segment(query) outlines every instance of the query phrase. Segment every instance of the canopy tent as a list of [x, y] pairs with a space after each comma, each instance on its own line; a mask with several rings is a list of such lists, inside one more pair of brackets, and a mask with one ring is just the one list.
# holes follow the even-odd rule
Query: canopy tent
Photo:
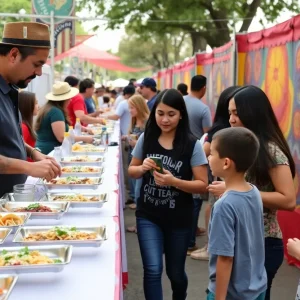
[[112, 60], [116, 61], [121, 59], [120, 58], [114, 55], [108, 53], [104, 51], [98, 50], [85, 45], [86, 44], [82, 43], [58, 55], [54, 58], [55, 62], [57, 62], [65, 58], [70, 57], [77, 57], [82, 60], [92, 60], [90, 59], [99, 60]]
[[76, 35], [75, 38], [75, 46], [76, 46], [84, 42], [94, 36], [95, 35]]
[[139, 68], [135, 68], [127, 66], [121, 63], [120, 61], [116, 60], [112, 60], [94, 59], [85, 59], [88, 61], [96, 65], [105, 69], [112, 70], [127, 72], [137, 72], [141, 71], [148, 70], [152, 67]]
[[129, 82], [128, 80], [121, 78], [119, 78], [113, 81], [112, 82], [112, 86], [115, 87], [121, 88], [127, 86]]
[[[78, 57], [80, 61], [84, 60], [92, 63], [96, 65], [105, 69], [112, 70], [127, 72], [137, 72], [147, 70], [152, 67], [140, 68], [135, 68], [124, 65], [120, 62], [120, 57], [116, 56], [105, 51], [101, 50], [96, 46], [101, 42], [97, 41], [97, 37], [93, 36], [92, 37], [78, 44], [72, 48], [58, 55], [54, 59], [54, 61], [57, 62], [65, 58], [70, 57]], [[93, 40], [95, 46], [91, 46], [91, 40]]]

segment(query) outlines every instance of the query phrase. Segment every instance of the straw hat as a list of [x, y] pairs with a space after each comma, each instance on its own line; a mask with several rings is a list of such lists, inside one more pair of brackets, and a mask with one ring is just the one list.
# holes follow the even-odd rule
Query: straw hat
[[36, 22], [13, 22], [11, 23], [6, 23], [4, 27], [2, 41], [0, 45], [7, 45], [24, 46], [38, 48], [44, 48], [51, 49], [50, 38], [49, 27], [44, 24]]
[[52, 88], [52, 92], [47, 94], [46, 97], [47, 100], [56, 101], [64, 101], [72, 98], [78, 94], [79, 92], [80, 91], [76, 88], [70, 87], [70, 85], [66, 82], [58, 82], [54, 84]]

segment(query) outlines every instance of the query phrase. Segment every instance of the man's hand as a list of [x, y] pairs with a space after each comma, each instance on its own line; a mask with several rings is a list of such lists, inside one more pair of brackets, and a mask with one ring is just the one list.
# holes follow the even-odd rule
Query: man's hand
[[48, 181], [61, 175], [61, 168], [53, 158], [48, 157], [45, 159], [37, 162], [31, 163], [29, 163], [26, 174], [33, 177], [45, 179]]
[[55, 159], [55, 158], [52, 157], [44, 154], [36, 150], [32, 152], [32, 159], [36, 162], [38, 162], [44, 160], [50, 160], [59, 171], [59, 177], [61, 174], [61, 168], [60, 166]]
[[87, 127], [83, 127], [82, 125], [81, 129], [82, 127], [82, 132], [85, 132], [89, 134], [90, 135], [94, 135], [94, 133], [92, 129]]

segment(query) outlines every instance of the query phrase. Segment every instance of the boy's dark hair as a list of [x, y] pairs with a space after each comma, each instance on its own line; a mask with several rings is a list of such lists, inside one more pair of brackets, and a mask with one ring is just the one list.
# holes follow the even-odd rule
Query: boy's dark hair
[[199, 91], [204, 87], [206, 86], [206, 82], [207, 80], [205, 76], [201, 75], [195, 75], [197, 76], [193, 76], [191, 82], [191, 91]]
[[37, 48], [31, 47], [22, 46], [8, 45], [2, 44], [0, 48], [0, 56], [4, 56], [8, 55], [8, 53], [12, 50], [10, 49], [16, 48], [19, 50], [21, 57], [21, 61], [24, 61], [27, 57], [31, 55], [35, 55], [36, 53]]
[[64, 81], [68, 83], [71, 87], [77, 87], [79, 82], [79, 79], [74, 76], [67, 76]]
[[214, 134], [213, 138], [216, 142], [216, 149], [218, 153], [220, 158], [224, 158], [228, 157], [230, 159], [235, 163], [236, 171], [239, 172], [245, 172], [252, 166], [256, 159], [258, 154], [260, 145], [258, 139], [253, 132], [248, 129], [241, 127], [233, 127], [229, 128], [223, 129]]
[[180, 83], [179, 85], [178, 83], [177, 90], [180, 91], [183, 96], [188, 95], [188, 86], [186, 84], [182, 83]]
[[92, 79], [87, 78], [83, 80], [82, 80], [79, 85], [79, 92], [81, 93], [85, 93], [87, 88], [89, 88], [93, 87], [95, 83], [94, 82]]
[[111, 90], [110, 93], [113, 95], [117, 95], [117, 92], [115, 90]]

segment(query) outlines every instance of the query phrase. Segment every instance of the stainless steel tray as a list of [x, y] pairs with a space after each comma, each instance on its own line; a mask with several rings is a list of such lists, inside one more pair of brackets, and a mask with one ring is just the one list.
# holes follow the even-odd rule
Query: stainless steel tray
[[[107, 151], [107, 147], [100, 146], [86, 147], [84, 146], [86, 145], [79, 145], [85, 149], [83, 149], [73, 150], [73, 147], [72, 150], [72, 154], [75, 155], [97, 155], [104, 156]], [[74, 148], [74, 145], [73, 146]]]
[[[28, 249], [30, 251], [36, 250], [52, 259], [59, 259], [63, 262], [61, 263], [47, 264], [25, 265], [4, 266], [0, 266], [0, 274], [15, 274], [30, 273], [53, 272], [58, 272], [62, 271], [65, 266], [70, 263], [72, 254], [72, 245], [67, 245], [61, 244], [63, 245], [36, 246], [29, 246]], [[18, 252], [25, 247], [6, 247], [4, 248], [0, 248], [0, 252], [4, 250], [11, 252]]]
[[[57, 202], [69, 201], [71, 207], [94, 207], [101, 208], [106, 201], [107, 203], [109, 197], [107, 193], [100, 193], [102, 194], [97, 193], [93, 194], [89, 193], [70, 193], [50, 192], [52, 193], [47, 193], [47, 201], [56, 203]], [[76, 195], [81, 195], [87, 197], [96, 197], [99, 199], [96, 201], [84, 201], [86, 202], [80, 201], [73, 201], [68, 199], [64, 200], [54, 200], [55, 197], [62, 196], [74, 196]]]
[[[102, 156], [81, 156], [77, 155], [75, 156], [69, 157], [65, 157], [61, 159], [60, 163], [62, 164], [60, 165], [71, 165], [69, 164], [76, 165], [89, 165], [97, 166], [102, 165], [105, 160], [106, 159]], [[72, 161], [77, 158], [78, 159], [82, 158], [85, 159], [92, 159], [89, 161]]]
[[104, 170], [103, 167], [95, 166], [72, 166], [74, 165], [68, 167], [91, 167], [98, 171], [94, 172], [75, 172], [77, 171], [71, 172], [64, 172], [63, 167], [62, 168], [62, 175], [61, 177], [73, 176], [77, 176], [94, 177], [100, 177], [103, 173]]
[[9, 214], [13, 214], [19, 216], [22, 220], [23, 218], [23, 224], [19, 225], [7, 226], [0, 226], [0, 228], [7, 228], [12, 230], [12, 233], [15, 233], [18, 228], [26, 224], [31, 215], [31, 213], [16, 212], [10, 213], [12, 212], [0, 212], [0, 214], [2, 217]]
[[[6, 228], [0, 228], [0, 244], [3, 244], [8, 236], [9, 236], [12, 231], [12, 229]], [[0, 295], [0, 300], [1, 300], [1, 296]]]
[[103, 179], [99, 177], [89, 177], [73, 176], [81, 179], [86, 178], [88, 178], [92, 180], [93, 180], [94, 183], [92, 184], [55, 184], [49, 183], [45, 181], [44, 183], [47, 188], [52, 189], [62, 188], [67, 189], [65, 188], [72, 189], [76, 189], [80, 188], [89, 189], [97, 189], [99, 186], [103, 181]]
[[[69, 202], [60, 202], [56, 201], [56, 202], [45, 203], [43, 202], [37, 202], [37, 204], [39, 204], [47, 206], [51, 209], [58, 211], [56, 212], [34, 212], [28, 211], [31, 215], [31, 219], [59, 219], [68, 211], [70, 204]], [[30, 205], [35, 204], [35, 202], [7, 202], [5, 203], [0, 205], [0, 210], [2, 211], [6, 211], [14, 213], [16, 209], [29, 206]]]
[[[46, 232], [54, 228], [53, 226], [27, 226], [19, 229], [15, 235], [13, 241], [15, 243], [26, 246], [33, 245], [54, 245], [61, 244], [72, 245], [78, 247], [100, 247], [103, 241], [107, 240], [106, 230], [106, 226], [102, 226], [92, 227], [88, 226], [80, 227], [76, 227], [77, 230], [88, 233], [97, 233], [97, 239], [85, 240], [58, 240], [36, 241], [23, 241], [24, 238], [30, 234], [42, 232]], [[73, 226], [57, 226], [64, 228], [70, 228]]]
[[14, 275], [15, 276], [5, 275], [0, 275], [0, 287], [3, 293], [0, 296], [0, 300], [8, 300], [11, 293], [13, 289], [16, 282], [17, 282], [18, 276]]

